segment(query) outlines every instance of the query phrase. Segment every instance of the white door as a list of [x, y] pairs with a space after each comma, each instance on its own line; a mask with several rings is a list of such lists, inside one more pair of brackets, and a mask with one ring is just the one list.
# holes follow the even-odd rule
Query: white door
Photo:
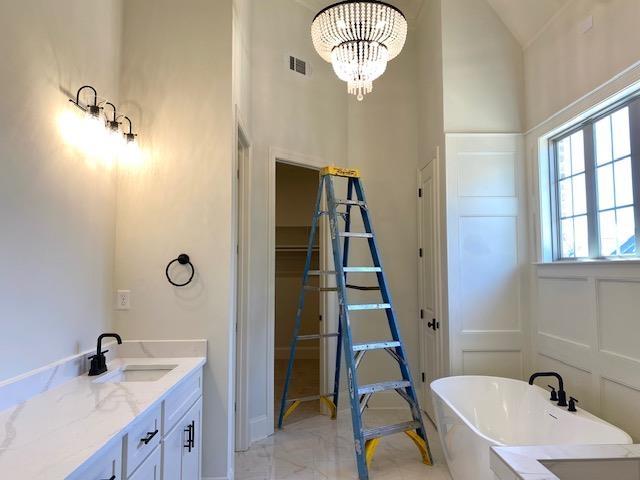
[[439, 252], [436, 223], [437, 213], [437, 194], [435, 168], [436, 161], [432, 160], [429, 164], [420, 171], [419, 210], [419, 234], [420, 260], [419, 264], [420, 294], [420, 318], [421, 352], [422, 407], [433, 420], [433, 410], [429, 384], [440, 376], [440, 322], [437, 305], [438, 291], [437, 269]]

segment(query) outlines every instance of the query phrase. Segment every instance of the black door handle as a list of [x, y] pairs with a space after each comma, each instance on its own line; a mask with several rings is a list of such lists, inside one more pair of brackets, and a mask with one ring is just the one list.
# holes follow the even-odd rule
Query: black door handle
[[154, 430], [156, 431], [151, 432], [147, 432], [147, 436], [145, 438], [141, 438], [140, 441], [144, 443], [146, 446], [153, 438], [158, 433], [158, 429]]
[[435, 332], [439, 325], [437, 327], [436, 323], [437, 324], [435, 317], [431, 322], [428, 322], [427, 326], [430, 328], [432, 328], [433, 332], [434, 330]]

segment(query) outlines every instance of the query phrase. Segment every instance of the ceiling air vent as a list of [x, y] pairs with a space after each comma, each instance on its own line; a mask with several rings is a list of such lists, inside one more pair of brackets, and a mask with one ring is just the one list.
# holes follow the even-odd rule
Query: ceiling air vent
[[289, 59], [289, 66], [290, 70], [294, 71], [303, 75], [307, 75], [307, 69], [306, 62], [302, 60], [292, 56], [290, 56]]

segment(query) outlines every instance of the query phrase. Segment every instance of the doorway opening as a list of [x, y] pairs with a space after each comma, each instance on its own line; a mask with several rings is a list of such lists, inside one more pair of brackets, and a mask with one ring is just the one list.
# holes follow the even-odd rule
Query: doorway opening
[[[274, 423], [277, 421], [285, 379], [306, 257], [318, 186], [318, 170], [277, 161], [276, 166], [275, 210], [275, 301], [274, 370]], [[287, 397], [293, 398], [317, 395], [321, 386], [321, 375], [322, 341], [312, 340], [298, 343]], [[301, 335], [321, 334], [321, 301], [319, 291], [310, 291], [305, 292], [305, 302], [301, 317]], [[294, 422], [316, 415], [321, 411], [319, 401], [303, 402], [288, 422]], [[320, 269], [320, 229], [316, 229], [310, 267], [313, 271]], [[308, 282], [311, 286], [319, 286], [319, 276], [311, 276]]]

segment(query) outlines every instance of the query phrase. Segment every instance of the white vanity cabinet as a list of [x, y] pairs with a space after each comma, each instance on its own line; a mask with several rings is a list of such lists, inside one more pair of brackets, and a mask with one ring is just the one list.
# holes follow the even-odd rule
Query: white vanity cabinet
[[200, 480], [201, 464], [202, 386], [202, 367], [184, 378], [157, 404], [140, 415], [123, 431], [119, 437], [70, 475], [65, 480]]
[[201, 449], [202, 400], [201, 396], [196, 402], [178, 422], [162, 441], [162, 450], [163, 480], [193, 480], [200, 479]]

